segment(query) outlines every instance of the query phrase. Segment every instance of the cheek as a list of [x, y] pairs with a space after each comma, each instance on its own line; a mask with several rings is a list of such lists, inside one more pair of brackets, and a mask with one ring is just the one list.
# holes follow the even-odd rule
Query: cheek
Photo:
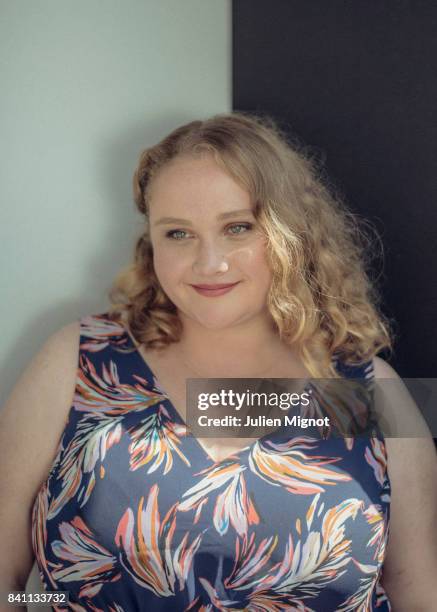
[[164, 285], [176, 280], [180, 277], [185, 267], [185, 262], [183, 257], [176, 257], [174, 253], [165, 249], [162, 250], [158, 248], [154, 252], [154, 268], [159, 281]]
[[270, 277], [271, 275], [267, 259], [266, 249], [263, 243], [259, 243], [257, 244], [244, 246], [236, 249], [229, 255], [230, 261], [239, 266], [242, 270], [246, 270], [251, 275], [255, 275], [259, 278], [260, 276], [265, 277]]

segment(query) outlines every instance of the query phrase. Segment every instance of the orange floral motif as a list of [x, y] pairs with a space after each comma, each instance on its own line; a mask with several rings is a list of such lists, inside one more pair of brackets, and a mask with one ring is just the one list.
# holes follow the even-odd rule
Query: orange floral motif
[[285, 443], [276, 443], [270, 440], [264, 442], [258, 441], [252, 449], [249, 459], [249, 463], [251, 470], [264, 480], [275, 486], [280, 486], [291, 493], [303, 495], [309, 495], [324, 491], [326, 486], [331, 486], [337, 483], [351, 480], [350, 476], [341, 471], [327, 468], [325, 466], [341, 461], [340, 457], [335, 458], [309, 454], [304, 453], [305, 449], [312, 450], [320, 443], [315, 439], [303, 436], [293, 438]]
[[254, 504], [248, 494], [244, 476], [245, 467], [230, 460], [226, 460], [219, 465], [208, 468], [200, 473], [206, 475], [202, 479], [184, 493], [183, 499], [178, 505], [178, 511], [184, 511], [196, 509], [196, 522], [198, 521], [201, 509], [207, 502], [211, 495], [217, 494], [213, 514], [213, 523], [218, 532], [223, 536], [228, 530], [231, 524], [239, 535], [246, 533], [250, 525], [259, 524], [259, 517]]
[[[161, 596], [167, 597], [175, 594], [175, 582], [179, 580], [179, 590], [183, 589], [195, 553], [199, 546], [201, 539], [200, 533], [188, 546], [188, 531], [172, 557], [170, 554], [172, 539], [176, 526], [176, 519], [172, 508], [161, 523], [158, 507], [159, 486], [154, 484], [150, 491], [145, 509], [143, 509], [144, 498], [141, 498], [137, 513], [136, 538], [134, 534], [135, 521], [133, 511], [128, 507], [119, 523], [115, 537], [115, 542], [120, 549], [120, 559], [122, 564], [137, 583]], [[162, 549], [166, 552], [161, 554]]]

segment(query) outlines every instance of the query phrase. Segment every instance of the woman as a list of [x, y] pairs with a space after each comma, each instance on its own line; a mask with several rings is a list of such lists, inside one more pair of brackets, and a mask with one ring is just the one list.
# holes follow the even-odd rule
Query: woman
[[319, 439], [302, 433], [279, 442], [272, 437], [227, 439], [195, 438], [186, 423], [186, 381], [190, 378], [331, 378], [399, 378], [376, 353], [393, 345], [389, 323], [378, 310], [377, 296], [366, 275], [362, 235], [351, 214], [327, 190], [310, 160], [289, 144], [273, 121], [235, 112], [184, 125], [142, 154], [134, 178], [135, 202], [145, 221], [133, 264], [119, 275], [110, 293], [112, 306], [108, 312], [87, 316], [53, 334], [25, 372], [10, 397], [2, 415], [2, 568], [3, 591], [23, 588], [35, 555], [46, 590], [70, 592], [70, 605], [56, 604], [58, 610], [303, 610], [431, 610], [436, 596], [436, 457], [429, 432], [418, 439], [384, 439], [380, 431], [372, 437]]

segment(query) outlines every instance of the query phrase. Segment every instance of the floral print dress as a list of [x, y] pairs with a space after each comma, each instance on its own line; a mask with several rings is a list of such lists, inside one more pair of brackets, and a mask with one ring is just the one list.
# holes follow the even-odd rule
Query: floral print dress
[[[323, 440], [305, 434], [279, 441], [268, 434], [223, 460], [214, 462], [189, 430], [148, 367], [124, 325], [103, 313], [82, 317], [75, 394], [53, 466], [35, 498], [32, 515], [32, 542], [40, 575], [47, 591], [69, 591], [69, 603], [54, 606], [55, 610], [118, 612], [151, 611], [223, 611], [246, 610], [254, 612], [293, 610], [308, 612], [391, 610], [390, 604], [380, 581], [388, 532], [390, 493], [386, 453], [383, 436], [349, 439], [339, 437]], [[356, 368], [335, 361], [337, 369], [345, 376], [373, 380], [372, 362]]]

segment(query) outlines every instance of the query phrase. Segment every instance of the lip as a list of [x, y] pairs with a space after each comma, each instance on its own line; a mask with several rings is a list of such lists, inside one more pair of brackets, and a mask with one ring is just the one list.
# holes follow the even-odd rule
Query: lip
[[227, 293], [233, 289], [239, 282], [230, 284], [210, 285], [191, 285], [195, 291], [201, 295], [208, 297], [215, 297], [223, 295]]
[[217, 290], [227, 288], [233, 286], [237, 284], [237, 281], [236, 283], [218, 284], [201, 284], [191, 285], [195, 288], [207, 290]]

